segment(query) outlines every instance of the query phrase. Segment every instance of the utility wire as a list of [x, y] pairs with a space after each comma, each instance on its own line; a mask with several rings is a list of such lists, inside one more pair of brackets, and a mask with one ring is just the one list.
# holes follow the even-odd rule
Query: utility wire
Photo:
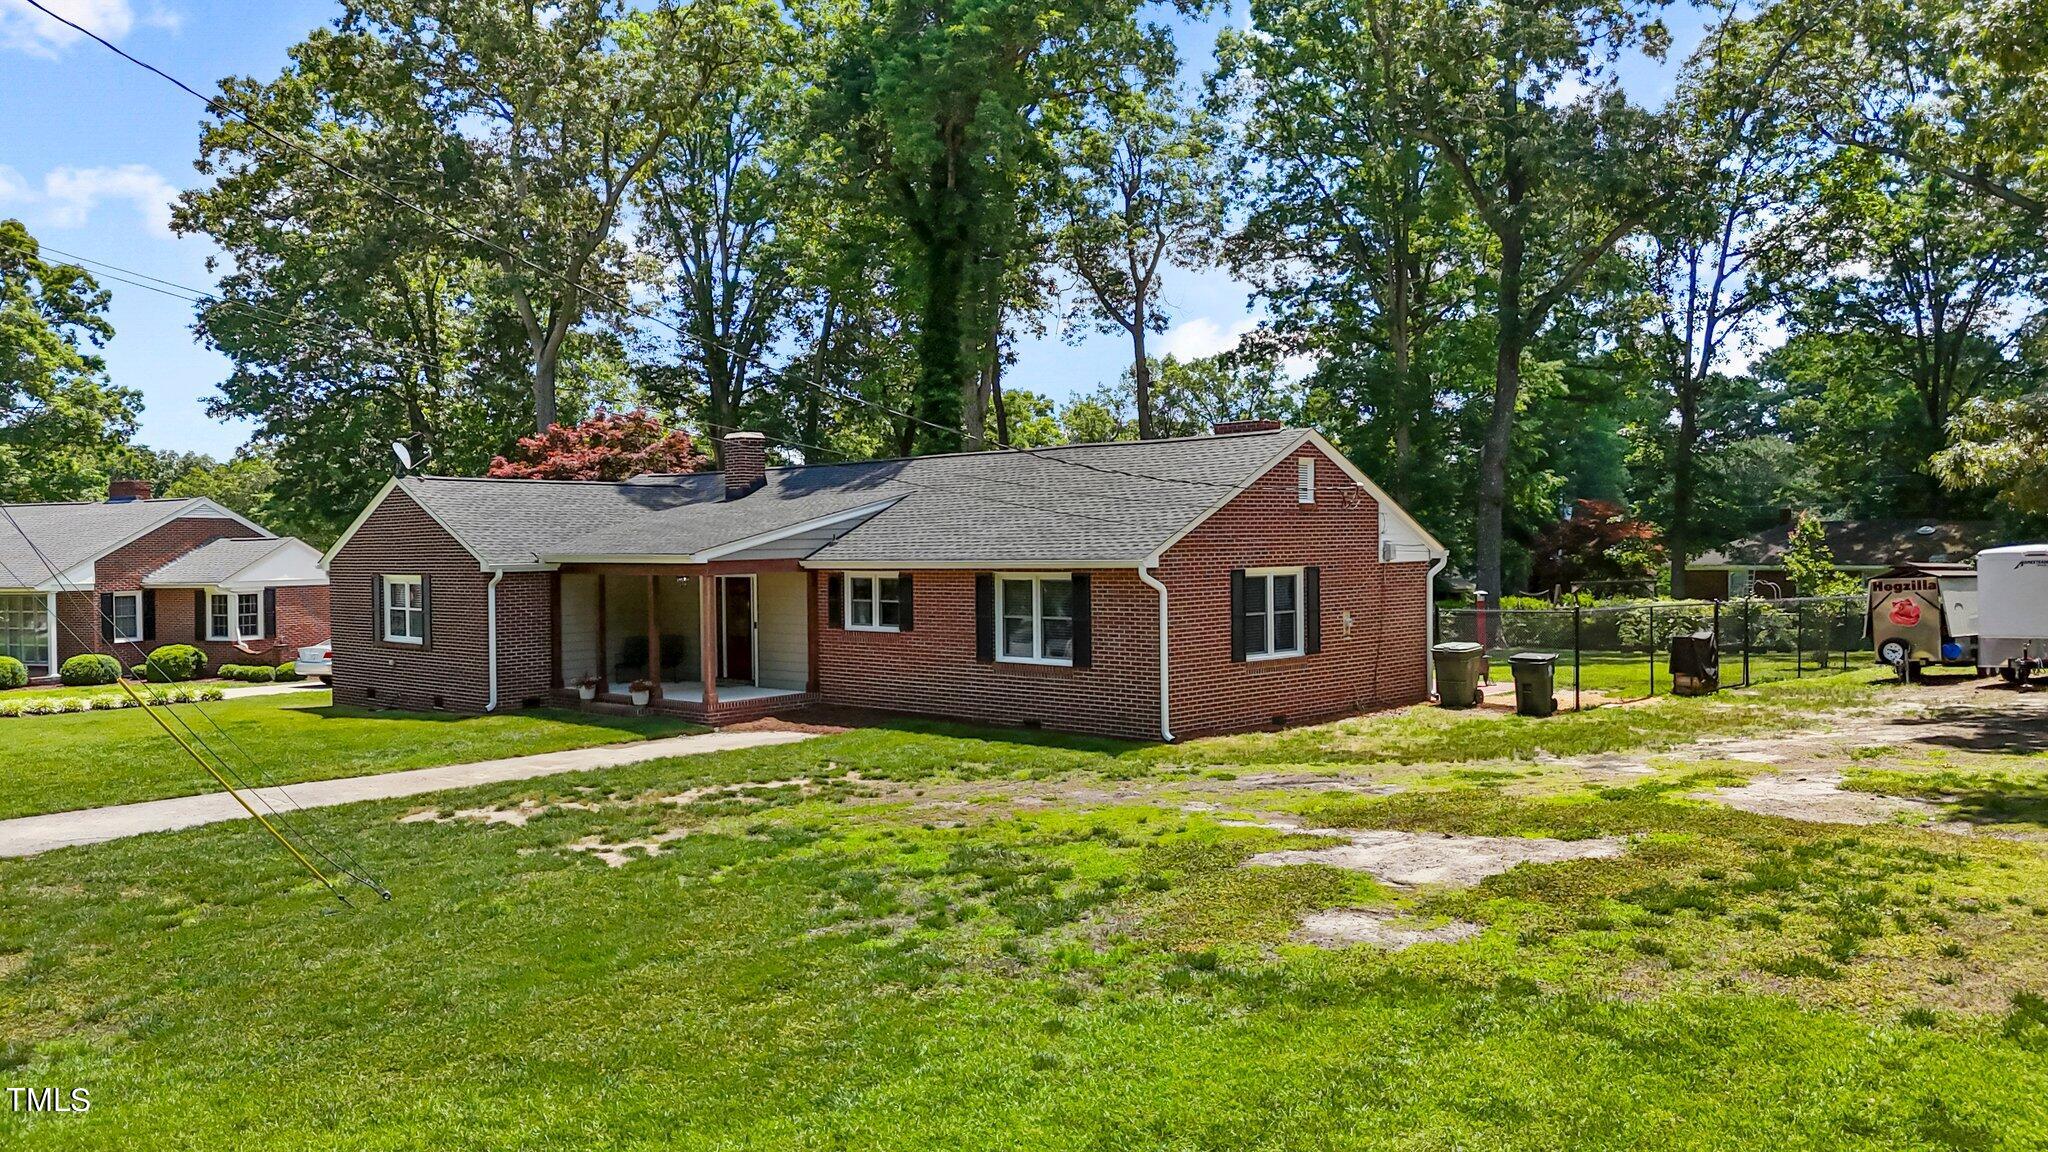
[[[201, 102], [216, 116], [237, 119], [266, 137], [378, 195], [508, 259], [513, 260], [569, 290], [583, 293], [664, 328], [686, 341], [699, 338], [647, 308], [552, 270], [487, 236], [456, 222], [286, 135], [256, 121], [251, 115], [219, 98], [209, 96], [174, 75], [135, 56], [90, 29], [48, 8], [41, 0], [26, 0], [34, 9], [88, 37], [127, 62], [160, 78]], [[1162, 476], [1030, 453], [1035, 458], [1098, 473], [1152, 481], [1234, 489], [1238, 486], [1227, 482]], [[798, 380], [804, 387], [842, 402], [864, 404], [896, 419], [905, 420], [952, 435], [958, 430], [865, 397], [839, 393], [815, 381]], [[1003, 444], [998, 451], [1029, 452]], [[749, 356], [750, 362], [767, 368], [757, 357]]]
[[[332, 867], [390, 900], [390, 893], [366, 874], [367, 870], [336, 840], [335, 848], [353, 861], [353, 866], [336, 859], [290, 821], [238, 772], [232, 762], [168, 706], [159, 711], [123, 677], [116, 680], [138, 705], [239, 803], [344, 905], [350, 905], [345, 895], [278, 829], [280, 824]], [[56, 583], [59, 593], [91, 595], [69, 585], [34, 538], [22, 528], [9, 505], [0, 502], [0, 514], [23, 540]], [[192, 701], [195, 710], [215, 731], [235, 746], [259, 777], [264, 777], [260, 765], [204, 707], [201, 701]], [[58, 614], [56, 622], [82, 651], [93, 647]], [[288, 800], [302, 815], [311, 815], [282, 787], [265, 779], [266, 786]], [[33, 587], [0, 558], [0, 569], [19, 587]], [[236, 789], [252, 792], [276, 823], [262, 815]], [[165, 672], [152, 655], [143, 655], [143, 664], [161, 675]], [[110, 614], [101, 609], [95, 613], [111, 631], [114, 621]], [[56, 660], [56, 636], [51, 634], [48, 658], [53, 667]], [[217, 763], [209, 764], [191, 745], [196, 742]], [[176, 722], [183, 737], [166, 722], [166, 717]], [[141, 644], [131, 641], [139, 653]]]

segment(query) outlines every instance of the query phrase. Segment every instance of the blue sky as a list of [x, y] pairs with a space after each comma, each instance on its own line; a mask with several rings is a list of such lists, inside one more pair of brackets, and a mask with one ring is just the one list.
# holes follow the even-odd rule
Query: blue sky
[[[0, 0], [0, 216], [20, 218], [46, 246], [205, 290], [215, 282], [205, 263], [213, 250], [207, 240], [170, 234], [167, 201], [199, 180], [192, 167], [201, 119], [199, 103], [98, 46], [44, 19], [19, 0]], [[272, 77], [283, 66], [288, 48], [337, 14], [336, 4], [312, 0], [229, 3], [200, 0], [46, 0], [47, 4], [204, 91], [229, 73]], [[192, 337], [190, 304], [136, 287], [104, 280], [113, 295], [111, 318], [118, 334], [104, 351], [115, 382], [141, 390], [145, 401], [139, 440], [151, 446], [229, 456], [248, 437], [247, 426], [210, 419], [203, 405], [229, 364]], [[1243, 286], [1221, 271], [1173, 271], [1162, 288], [1172, 326], [1151, 345], [1158, 354], [1203, 355], [1223, 350], [1256, 321]], [[1076, 344], [1054, 335], [1021, 341], [1008, 385], [1062, 398], [1116, 378], [1127, 367], [1128, 343], [1122, 335], [1090, 335]], [[1231, 15], [1181, 29], [1184, 55], [1206, 67], [1216, 24]], [[1625, 79], [1640, 98], [1655, 99], [1668, 81], [1664, 70], [1629, 68]]]

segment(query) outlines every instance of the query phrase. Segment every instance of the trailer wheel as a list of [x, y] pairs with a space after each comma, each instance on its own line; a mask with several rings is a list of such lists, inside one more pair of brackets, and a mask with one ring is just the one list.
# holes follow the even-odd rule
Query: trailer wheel
[[1897, 669], [1910, 659], [1910, 647], [1905, 641], [1895, 638], [1884, 641], [1877, 650], [1878, 663]]

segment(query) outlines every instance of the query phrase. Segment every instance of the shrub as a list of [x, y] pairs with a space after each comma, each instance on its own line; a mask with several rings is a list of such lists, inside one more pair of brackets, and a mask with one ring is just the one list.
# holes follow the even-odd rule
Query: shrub
[[275, 678], [275, 669], [269, 666], [248, 666], [243, 669], [243, 680], [254, 683], [263, 683], [272, 682]]
[[111, 684], [120, 678], [121, 667], [111, 656], [95, 653], [75, 655], [64, 662], [60, 669], [60, 679], [66, 686], [89, 686]]
[[278, 682], [292, 682], [304, 679], [303, 675], [296, 670], [295, 663], [285, 663], [276, 667], [274, 671], [274, 680]]
[[12, 657], [0, 656], [0, 689], [12, 689], [26, 686], [28, 679], [26, 667], [21, 661]]
[[192, 680], [205, 673], [207, 665], [205, 653], [196, 647], [183, 644], [173, 644], [159, 647], [150, 653], [144, 664], [139, 666], [142, 678], [154, 682], [172, 682]]

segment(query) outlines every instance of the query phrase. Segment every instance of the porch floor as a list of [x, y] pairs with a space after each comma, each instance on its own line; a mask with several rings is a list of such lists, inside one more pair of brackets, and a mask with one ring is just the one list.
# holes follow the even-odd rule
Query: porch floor
[[[720, 703], [746, 701], [804, 694], [804, 690], [766, 687], [746, 683], [720, 681], [716, 689]], [[693, 680], [682, 682], [662, 682], [661, 700], [668, 702], [703, 703], [702, 683]], [[605, 694], [623, 697], [630, 693], [630, 682], [611, 682], [605, 689]]]

